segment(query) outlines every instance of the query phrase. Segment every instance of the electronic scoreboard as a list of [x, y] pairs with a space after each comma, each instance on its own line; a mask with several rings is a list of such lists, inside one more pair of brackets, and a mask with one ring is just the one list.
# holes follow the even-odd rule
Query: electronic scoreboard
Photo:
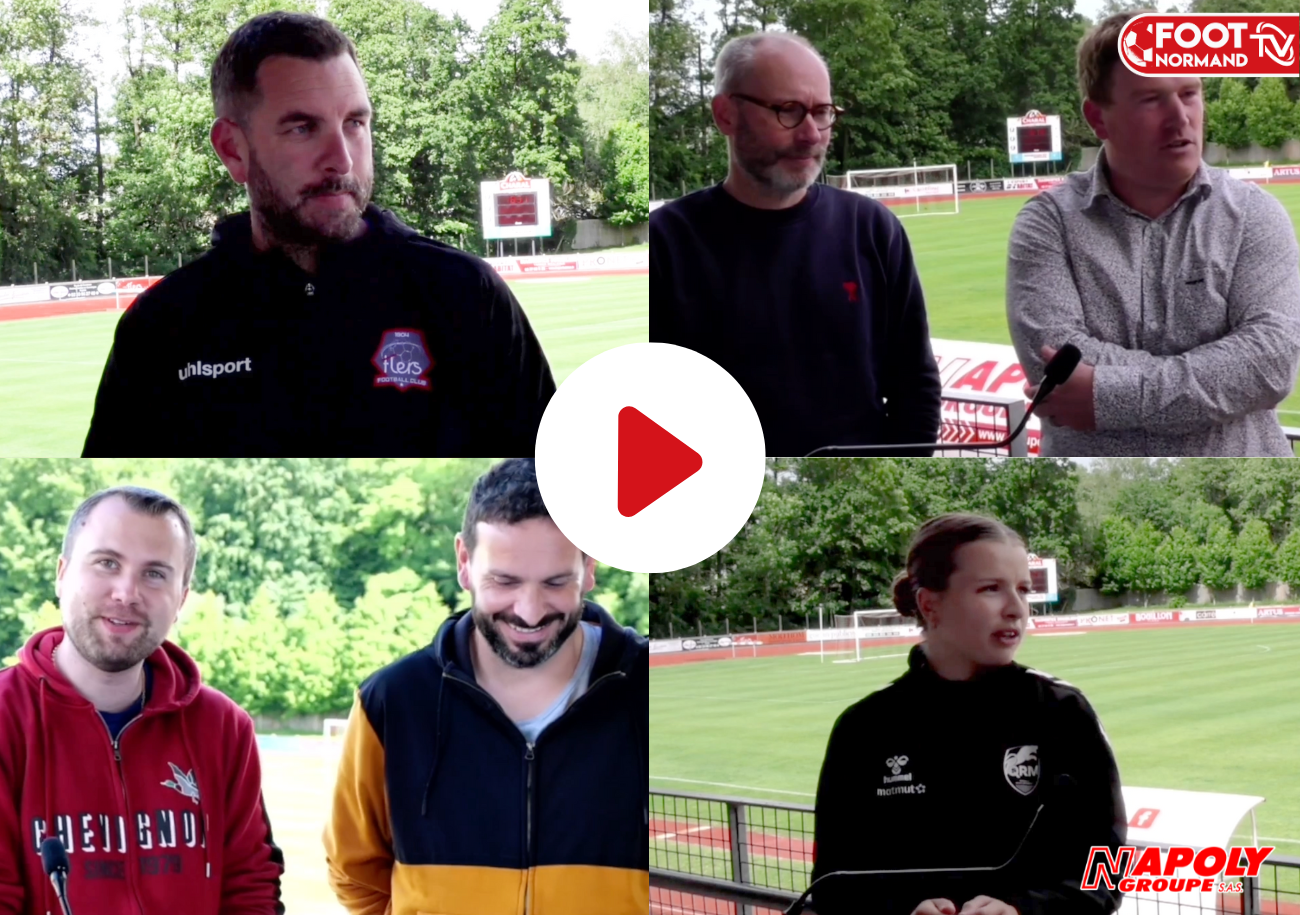
[[481, 206], [483, 217], [484, 239], [547, 237], [551, 235], [551, 216], [549, 180], [526, 177], [515, 171], [500, 181], [481, 182]]
[[1023, 163], [1045, 161], [1060, 161], [1062, 157], [1060, 118], [1056, 115], [1044, 115], [1036, 110], [1031, 110], [1026, 115], [1007, 119], [1007, 139], [1009, 160], [1013, 163]]

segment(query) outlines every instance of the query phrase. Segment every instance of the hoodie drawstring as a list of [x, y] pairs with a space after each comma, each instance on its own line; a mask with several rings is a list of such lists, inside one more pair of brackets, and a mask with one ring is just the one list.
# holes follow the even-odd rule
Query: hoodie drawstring
[[446, 675], [444, 671], [439, 687], [439, 694], [436, 712], [436, 719], [435, 742], [433, 750], [433, 758], [422, 801], [421, 812], [422, 818], [427, 818], [429, 801], [441, 756], [444, 696], [446, 691]]
[[[46, 710], [46, 694], [47, 680], [43, 675], [39, 682], [39, 699], [40, 711], [37, 726], [43, 736], [43, 775], [45, 784], [46, 838], [53, 835], [57, 832], [52, 801], [52, 791], [50, 737], [50, 730], [44, 723], [49, 719]], [[54, 912], [59, 904], [57, 898], [52, 900], [53, 886], [50, 880], [43, 881], [47, 913]]]
[[182, 740], [192, 768], [195, 788], [199, 796], [197, 802], [202, 832], [202, 838], [201, 843], [204, 850], [206, 879], [211, 879], [211, 871], [209, 839], [207, 815], [203, 805], [204, 791], [199, 782], [200, 767], [190, 739], [185, 710], [181, 710], [179, 714], [181, 726]]

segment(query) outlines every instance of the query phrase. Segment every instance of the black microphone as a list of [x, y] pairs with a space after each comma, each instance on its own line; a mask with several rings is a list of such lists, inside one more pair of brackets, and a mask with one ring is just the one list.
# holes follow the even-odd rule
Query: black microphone
[[1022, 419], [1014, 431], [1004, 439], [990, 443], [962, 444], [950, 443], [870, 444], [823, 446], [804, 456], [813, 457], [820, 453], [844, 450], [893, 451], [905, 449], [910, 450], [924, 448], [944, 450], [970, 450], [995, 449], [1009, 446], [1022, 432], [1034, 410], [1055, 388], [1066, 381], [1077, 367], [1082, 357], [1081, 351], [1075, 345], [1066, 343], [1045, 366], [1043, 380]]
[[44, 871], [51, 881], [56, 891], [64, 915], [72, 915], [66, 892], [67, 882], [70, 865], [66, 849], [58, 837], [48, 837], [41, 844], [41, 856]]
[[840, 877], [924, 875], [943, 875], [963, 873], [991, 873], [1003, 870], [1012, 864], [1020, 853], [1046, 805], [1040, 802], [1028, 828], [1010, 857], [1002, 865], [973, 867], [890, 869], [855, 871], [836, 871], [825, 874], [813, 881], [799, 898], [785, 911], [784, 915], [799, 915], [804, 911], [808, 898], [818, 884], [830, 877]]

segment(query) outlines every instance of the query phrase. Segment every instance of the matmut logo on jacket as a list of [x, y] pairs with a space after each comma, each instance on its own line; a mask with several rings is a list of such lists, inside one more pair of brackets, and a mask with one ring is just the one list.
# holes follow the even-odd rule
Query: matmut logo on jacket
[[0, 912], [37, 915], [61, 910], [42, 868], [39, 847], [49, 835], [60, 838], [70, 863], [67, 888], [71, 910], [99, 915], [137, 915], [141, 912], [178, 912], [187, 915], [278, 915], [283, 857], [273, 841], [261, 797], [261, 774], [251, 719], [226, 696], [201, 684], [198, 667], [179, 647], [167, 641], [148, 658], [152, 685], [142, 713], [123, 728], [114, 743], [98, 712], [63, 676], [52, 660], [52, 652], [65, 636], [58, 627], [36, 634], [20, 652], [20, 665], [0, 671]]

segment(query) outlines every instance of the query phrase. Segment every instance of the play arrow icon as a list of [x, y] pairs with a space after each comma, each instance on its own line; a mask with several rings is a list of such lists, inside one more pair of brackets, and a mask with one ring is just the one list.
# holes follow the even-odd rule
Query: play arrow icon
[[625, 518], [634, 516], [701, 469], [703, 462], [699, 454], [634, 407], [626, 406], [618, 413], [618, 510]]

